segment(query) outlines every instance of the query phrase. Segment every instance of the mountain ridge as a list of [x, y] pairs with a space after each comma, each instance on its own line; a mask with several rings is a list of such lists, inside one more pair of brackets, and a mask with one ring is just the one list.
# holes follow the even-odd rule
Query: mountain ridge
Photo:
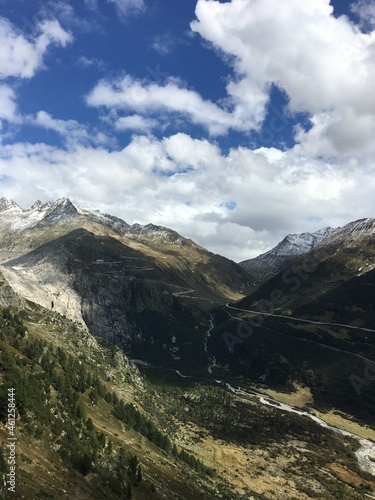
[[[104, 231], [108, 235], [121, 237], [141, 243], [164, 243], [200, 248], [206, 252], [210, 252], [189, 239], [184, 237], [172, 229], [150, 223], [143, 225], [137, 223], [130, 225], [121, 218], [82, 206], [71, 202], [70, 198], [62, 198], [54, 202], [43, 203], [38, 200], [29, 209], [22, 209], [14, 201], [3, 197], [0, 201], [0, 235], [3, 239], [0, 243], [0, 251], [19, 249], [24, 250], [36, 247], [46, 241], [46, 234], [42, 237], [37, 233], [46, 232], [49, 226], [55, 225], [56, 234], [50, 231], [51, 238], [65, 234], [71, 230], [83, 227], [94, 232]], [[22, 245], [20, 234], [24, 235], [22, 240], [27, 240], [28, 245]]]

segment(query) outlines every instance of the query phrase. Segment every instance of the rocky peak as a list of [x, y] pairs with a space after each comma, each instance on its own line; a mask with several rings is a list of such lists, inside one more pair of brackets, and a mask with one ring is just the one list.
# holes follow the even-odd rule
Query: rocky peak
[[39, 200], [38, 200], [31, 206], [31, 210], [40, 210], [44, 207], [43, 203]]
[[67, 217], [71, 216], [78, 215], [78, 211], [74, 204], [67, 198], [61, 198], [51, 205], [44, 218], [43, 221], [49, 223], [55, 223]]
[[331, 227], [325, 227], [313, 233], [305, 232], [307, 233], [291, 234], [287, 235], [282, 242], [281, 242], [273, 249], [263, 255], [270, 253], [280, 255], [301, 255], [306, 253], [326, 237], [334, 231]]
[[52, 205], [55, 207], [68, 207], [69, 209], [74, 208], [75, 211], [77, 211], [76, 207], [75, 206], [71, 201], [69, 198], [64, 197], [59, 199]]
[[1, 198], [0, 199], [0, 212], [3, 212], [11, 210], [14, 211], [20, 212], [23, 210], [12, 200], [8, 199], [4, 197], [3, 197]]

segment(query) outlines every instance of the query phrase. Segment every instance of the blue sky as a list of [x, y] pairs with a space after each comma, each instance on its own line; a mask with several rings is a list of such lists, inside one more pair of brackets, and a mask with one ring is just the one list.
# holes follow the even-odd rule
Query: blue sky
[[1, 194], [12, 198], [25, 208], [38, 199], [46, 201], [68, 196], [75, 202], [117, 215], [129, 222], [166, 224], [215, 252], [240, 260], [267, 250], [289, 232], [313, 231], [325, 226], [338, 226], [355, 219], [374, 215], [375, 109], [375, 6], [371, 1], [285, 0], [234, 0], [223, 2], [212, 0], [69, 0], [48, 1], [2, 0], [0, 4], [0, 172]]

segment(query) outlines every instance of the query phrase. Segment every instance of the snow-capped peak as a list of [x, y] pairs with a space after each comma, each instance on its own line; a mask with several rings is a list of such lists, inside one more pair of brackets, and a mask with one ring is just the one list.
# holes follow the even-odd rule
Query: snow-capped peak
[[68, 198], [63, 198], [54, 202], [49, 202], [44, 204], [39, 200], [33, 204], [29, 209], [22, 209], [14, 202], [3, 197], [0, 201], [0, 230], [9, 229], [13, 231], [22, 231], [33, 227], [42, 221], [53, 224], [64, 218], [77, 212], [77, 210]]
[[67, 198], [61, 198], [51, 205], [49, 207], [46, 213], [44, 218], [43, 218], [45, 222], [50, 223], [56, 223], [61, 220], [69, 216], [78, 214], [78, 211], [74, 204]]
[[0, 198], [0, 212], [10, 211], [15, 212], [22, 212], [22, 209], [12, 200], [11, 200], [4, 197]]
[[338, 241], [342, 241], [348, 243], [349, 241], [359, 243], [369, 238], [374, 238], [375, 234], [375, 218], [365, 218], [349, 223], [342, 227], [338, 228], [332, 232], [324, 243], [330, 244], [335, 243]]
[[167, 242], [179, 245], [183, 245], [188, 243], [188, 240], [184, 238], [175, 231], [165, 227], [156, 225], [150, 223], [146, 225], [141, 225], [136, 223], [131, 226], [127, 234], [131, 237], [140, 238], [144, 237], [151, 238], [154, 240], [167, 241]]
[[122, 234], [131, 227], [130, 225], [120, 218], [106, 213], [103, 213], [98, 210], [94, 210], [84, 206], [76, 205], [79, 214], [88, 217], [92, 221], [98, 223], [104, 224], [110, 227], [114, 230]]
[[329, 227], [326, 227], [312, 233], [307, 232], [295, 234], [290, 234], [285, 237], [276, 247], [272, 249], [264, 255], [270, 254], [277, 255], [301, 255], [307, 252], [335, 230]]
[[291, 234], [287, 235], [277, 246], [253, 259], [247, 260], [239, 263], [244, 267], [258, 277], [262, 281], [269, 278], [281, 270], [285, 266], [291, 263], [292, 261], [305, 254], [327, 237], [334, 231], [332, 228], [326, 227], [313, 233], [305, 232], [307, 233]]
[[38, 209], [36, 210], [41, 209], [45, 206], [44, 205], [40, 200], [38, 200], [31, 206], [31, 210]]

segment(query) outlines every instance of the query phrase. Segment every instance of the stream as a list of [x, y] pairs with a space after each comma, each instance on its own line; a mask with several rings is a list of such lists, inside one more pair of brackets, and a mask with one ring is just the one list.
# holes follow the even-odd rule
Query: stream
[[[209, 338], [214, 327], [214, 318], [212, 314], [210, 314], [209, 317], [209, 324], [210, 328], [207, 330], [204, 342], [204, 350], [208, 355], [208, 342]], [[213, 361], [209, 367], [208, 366], [208, 371], [211, 375], [212, 373], [212, 368], [217, 365], [216, 364], [216, 357], [212, 356]]]

